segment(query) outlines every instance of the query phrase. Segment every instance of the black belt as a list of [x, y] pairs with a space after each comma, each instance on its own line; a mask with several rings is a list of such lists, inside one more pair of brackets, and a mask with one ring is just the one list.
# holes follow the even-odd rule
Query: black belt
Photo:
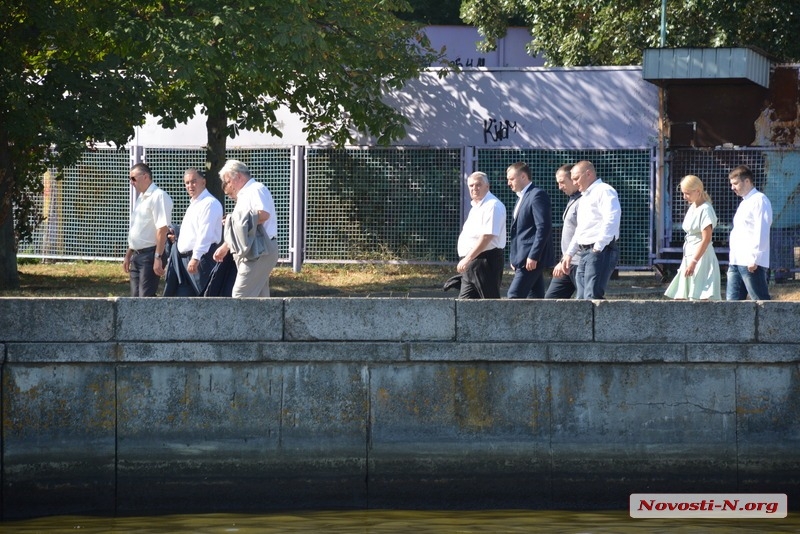
[[135, 254], [143, 254], [153, 252], [156, 250], [156, 246], [152, 246], [147, 248], [139, 249], [131, 249], [134, 255]]
[[179, 252], [179, 256], [182, 258], [186, 258], [192, 256], [193, 251], [188, 251], [190, 252], [180, 253]]
[[504, 255], [504, 250], [500, 248], [493, 248], [495, 249], [490, 249], [483, 252], [478, 255], [477, 258], [490, 258], [494, 256], [503, 255]]
[[[593, 249], [595, 245], [595, 243], [591, 243], [586, 245], [580, 244], [578, 246], [578, 250], [581, 251], [585, 251]], [[609, 242], [608, 246], [615, 244], [617, 240], [616, 237]]]

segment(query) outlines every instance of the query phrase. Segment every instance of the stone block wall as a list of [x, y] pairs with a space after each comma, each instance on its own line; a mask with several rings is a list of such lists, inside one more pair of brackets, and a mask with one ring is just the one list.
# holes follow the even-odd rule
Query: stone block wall
[[788, 493], [790, 508], [797, 509], [800, 478], [800, 332], [795, 325], [800, 304], [781, 302], [573, 301], [459, 301], [448, 299], [321, 298], [251, 299], [116, 299], [0, 299], [0, 331], [2, 406], [0, 477], [3, 519], [56, 514], [131, 514], [176, 512], [257, 511], [298, 508], [578, 508], [627, 508], [628, 494], [652, 492], [691, 493], [752, 492]]

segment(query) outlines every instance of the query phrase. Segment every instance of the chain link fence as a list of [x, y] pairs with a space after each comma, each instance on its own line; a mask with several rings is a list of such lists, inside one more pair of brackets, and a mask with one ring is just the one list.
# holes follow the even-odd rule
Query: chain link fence
[[[686, 208], [677, 185], [685, 174], [700, 175], [710, 193], [720, 222], [714, 233], [714, 245], [724, 252], [738, 199], [729, 188], [727, 174], [741, 163], [753, 168], [759, 188], [767, 194], [773, 204], [772, 265], [774, 273], [796, 272], [800, 250], [800, 208], [796, 194], [800, 189], [800, 151], [742, 148], [727, 150], [674, 149], [669, 152], [664, 202], [665, 234], [661, 240], [654, 240], [654, 152], [649, 149], [600, 150], [560, 150], [491, 148], [383, 147], [305, 148], [301, 166], [293, 164], [293, 148], [248, 148], [228, 150], [228, 157], [246, 162], [254, 178], [268, 186], [276, 202], [281, 262], [291, 261], [295, 253], [305, 262], [362, 262], [456, 263], [456, 241], [469, 204], [464, 178], [475, 169], [488, 174], [492, 192], [512, 210], [517, 198], [504, 180], [507, 167], [518, 160], [529, 163], [534, 183], [548, 192], [552, 202], [555, 244], [560, 242], [561, 217], [567, 198], [557, 188], [554, 175], [559, 166], [585, 159], [593, 162], [600, 177], [617, 189], [622, 209], [620, 269], [646, 269], [670, 250], [680, 250], [683, 240], [681, 225]], [[173, 221], [180, 223], [189, 201], [181, 180], [187, 167], [203, 168], [206, 154], [201, 147], [188, 149], [139, 147], [130, 150], [88, 150], [74, 167], [48, 173], [39, 206], [45, 217], [30, 242], [19, 243], [19, 257], [118, 260], [124, 256], [132, 193], [127, 176], [132, 162], [142, 160], [152, 167], [156, 183], [174, 198]], [[234, 203], [228, 198], [225, 212], [231, 212]]]
[[306, 157], [307, 173], [305, 260], [309, 262], [367, 260], [396, 260], [431, 263], [447, 263], [457, 261], [456, 240], [461, 227], [462, 153], [459, 149], [412, 148], [350, 148], [346, 149], [309, 149]]
[[44, 219], [37, 227], [32, 241], [18, 244], [18, 256], [58, 259], [84, 259], [119, 260], [125, 253], [131, 191], [129, 184], [130, 155], [128, 151], [110, 150], [99, 150], [85, 153], [76, 165], [62, 170], [52, 169], [44, 176], [44, 189], [38, 205]]

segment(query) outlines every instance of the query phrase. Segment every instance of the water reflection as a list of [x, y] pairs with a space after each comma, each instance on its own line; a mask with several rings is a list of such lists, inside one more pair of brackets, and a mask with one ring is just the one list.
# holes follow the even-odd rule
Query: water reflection
[[498, 511], [369, 511], [293, 512], [260, 515], [220, 514], [109, 518], [65, 516], [41, 518], [23, 521], [0, 523], [0, 532], [5, 533], [115, 533], [207, 533], [211, 534], [234, 533], [244, 534], [327, 533], [389, 534], [556, 533], [590, 534], [609, 533], [727, 533], [767, 533], [800, 532], [800, 516], [793, 514], [784, 519], [697, 520], [675, 519], [631, 519], [626, 511], [608, 512]]

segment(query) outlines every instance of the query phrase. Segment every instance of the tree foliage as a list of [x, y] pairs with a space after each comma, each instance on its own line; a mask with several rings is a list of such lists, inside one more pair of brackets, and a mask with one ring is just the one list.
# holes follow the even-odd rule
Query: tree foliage
[[18, 284], [15, 253], [17, 240], [29, 236], [35, 219], [32, 196], [40, 191], [42, 174], [49, 168], [60, 168], [74, 163], [81, 153], [96, 140], [124, 143], [130, 138], [133, 125], [145, 119], [139, 97], [146, 87], [143, 81], [125, 75], [127, 44], [116, 32], [119, 17], [113, 5], [98, 0], [4, 0], [0, 5], [0, 26], [3, 38], [0, 42], [0, 197], [0, 287], [12, 287]]
[[406, 118], [381, 100], [387, 90], [398, 88], [444, 55], [431, 49], [418, 27], [396, 16], [410, 8], [404, 0], [336, 0], [129, 0], [4, 0], [0, 5], [0, 25], [4, 37], [0, 44], [0, 83], [3, 99], [0, 109], [0, 223], [5, 223], [0, 238], [0, 288], [16, 285], [15, 239], [8, 214], [16, 206], [17, 239], [30, 235], [29, 197], [41, 188], [41, 177], [47, 167], [61, 168], [73, 164], [85, 148], [97, 140], [125, 144], [147, 112], [160, 117], [162, 126], [169, 128], [194, 116], [199, 111], [207, 115], [209, 188], [221, 197], [217, 172], [224, 162], [226, 140], [244, 128], [281, 135], [275, 112], [282, 105], [299, 116], [307, 126], [307, 138], [343, 145], [359, 132], [371, 135], [381, 144], [403, 136]]
[[[661, 31], [661, 0], [483, 0], [463, 0], [460, 17], [466, 22], [477, 26], [486, 39], [484, 46], [488, 49], [493, 48], [497, 39], [503, 37], [512, 17], [521, 17], [531, 29], [533, 39], [530, 45], [530, 53], [544, 55], [549, 65], [564, 66], [599, 65], [635, 65], [641, 63], [643, 48], [659, 47]], [[800, 60], [800, 43], [794, 35], [800, 25], [800, 5], [794, 0], [694, 0], [682, 2], [668, 0], [666, 13], [667, 47], [690, 47], [755, 46], [787, 62]]]
[[441, 54], [431, 50], [424, 35], [413, 25], [398, 18], [395, 12], [409, 9], [405, 1], [387, 0], [372, 3], [359, 0], [272, 0], [250, 1], [178, 0], [167, 3], [157, 2], [137, 12], [135, 27], [148, 45], [142, 51], [141, 73], [157, 88], [149, 109], [167, 128], [191, 118], [199, 108], [208, 118], [208, 175], [212, 192], [219, 193], [216, 174], [224, 161], [225, 139], [244, 129], [282, 135], [274, 112], [283, 105], [302, 119], [305, 124], [309, 141], [324, 140], [340, 146], [353, 139], [356, 132], [371, 134], [382, 145], [403, 136], [406, 120], [399, 112], [382, 102], [382, 95], [417, 76], [422, 69], [440, 60]]
[[398, 13], [399, 17], [405, 20], [409, 20], [428, 25], [465, 25], [459, 15], [461, 0], [439, 0], [435, 2], [428, 0], [408, 0], [411, 10], [408, 12], [402, 12]]

